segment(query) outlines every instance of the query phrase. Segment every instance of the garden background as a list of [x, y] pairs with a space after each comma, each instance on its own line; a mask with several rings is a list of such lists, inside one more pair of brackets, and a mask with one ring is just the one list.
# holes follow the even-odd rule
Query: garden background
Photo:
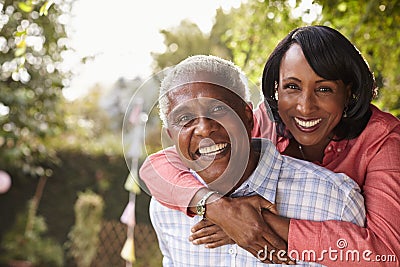
[[[165, 51], [152, 53], [154, 75], [147, 77], [138, 76], [132, 79], [121, 77], [110, 86], [95, 84], [85, 89], [88, 93], [74, 100], [67, 99], [63, 94], [77, 74], [76, 69], [67, 66], [65, 62], [74, 51], [69, 42], [69, 30], [65, 18], [71, 15], [71, 8], [76, 1], [24, 0], [2, 0], [0, 5], [0, 168], [12, 178], [12, 187], [0, 195], [0, 258], [2, 266], [7, 266], [13, 260], [26, 260], [38, 266], [122, 266], [126, 264], [119, 254], [126, 239], [126, 226], [119, 220], [130, 197], [124, 186], [130, 170], [130, 163], [124, 155], [125, 148], [121, 136], [125, 116], [131, 97], [139, 90], [143, 91], [143, 84], [154, 84], [143, 96], [146, 102], [152, 104], [156, 102], [154, 91], [159, 83], [158, 72], [193, 54], [213, 54], [233, 61], [241, 67], [255, 85], [256, 96], [264, 63], [279, 40], [295, 27], [313, 24], [323, 24], [338, 29], [354, 43], [367, 60], [376, 77], [379, 94], [374, 104], [396, 116], [400, 117], [400, 1], [393, 0], [341, 1], [322, 0], [318, 1], [275, 1], [247, 0], [240, 7], [227, 10], [217, 9], [210, 32], [203, 32], [193, 21], [185, 20], [176, 26], [161, 30]], [[161, 257], [150, 224], [147, 210], [150, 197], [144, 190], [136, 196], [136, 220], [135, 235], [136, 261], [132, 266], [160, 266]], [[138, 159], [139, 166], [147, 155], [161, 149], [160, 125], [156, 111], [147, 114], [146, 139], [152, 141], [141, 144], [144, 152]], [[79, 213], [87, 220], [86, 229], [98, 230], [92, 233], [81, 232], [95, 238], [73, 239], [72, 229], [80, 229], [77, 224]], [[85, 248], [86, 256], [79, 257], [74, 247]], [[92, 57], [82, 57], [78, 64], [85, 65]], [[116, 38], [111, 33], [113, 27], [121, 27], [110, 22], [109, 38]], [[82, 207], [75, 208], [80, 197], [86, 199]], [[119, 8], [110, 3], [110, 12], [117, 12]], [[141, 38], [127, 32], [126, 38]]]

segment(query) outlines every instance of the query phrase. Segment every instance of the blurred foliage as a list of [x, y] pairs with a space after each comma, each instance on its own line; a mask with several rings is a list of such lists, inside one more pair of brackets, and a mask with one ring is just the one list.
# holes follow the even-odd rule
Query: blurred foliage
[[[379, 98], [374, 103], [383, 109], [389, 111], [395, 115], [400, 116], [400, 66], [398, 62], [400, 55], [400, 1], [386, 1], [370, 0], [361, 2], [356, 0], [336, 1], [328, 0], [310, 1], [247, 0], [240, 7], [225, 13], [221, 10], [217, 11], [214, 25], [209, 34], [203, 33], [196, 30], [196, 25], [186, 22], [173, 29], [165, 30], [161, 32], [164, 36], [166, 49], [165, 53], [153, 55], [155, 68], [156, 71], [168, 66], [174, 65], [189, 55], [200, 54], [213, 54], [231, 60], [240, 66], [254, 83], [259, 84], [265, 62], [272, 51], [280, 40], [296, 27], [314, 24], [321, 24], [330, 26], [339, 30], [353, 42], [367, 60], [376, 77], [380, 92]], [[200, 48], [189, 44], [202, 44]]]
[[[107, 221], [120, 217], [127, 203], [129, 194], [123, 186], [129, 171], [122, 155], [110, 156], [103, 154], [98, 155], [90, 154], [75, 150], [62, 150], [57, 153], [62, 163], [56, 166], [51, 166], [54, 172], [53, 176], [47, 184], [38, 209], [38, 213], [46, 218], [48, 225], [48, 233], [56, 238], [60, 243], [64, 243], [67, 238], [67, 234], [74, 223], [74, 214], [73, 207], [77, 197], [77, 193], [89, 189], [101, 195], [105, 201], [105, 211], [104, 216]], [[35, 179], [22, 179], [23, 174], [17, 170], [9, 172], [13, 179], [13, 185], [6, 194], [0, 194], [0, 209], [2, 213], [0, 221], [0, 240], [14, 223], [16, 213], [24, 209], [28, 200], [32, 198], [36, 183]], [[137, 220], [142, 221], [140, 217], [147, 216], [147, 211], [144, 207], [137, 215]], [[149, 197], [145, 194], [140, 194], [140, 198]]]
[[156, 241], [149, 245], [149, 247], [144, 254], [138, 255], [136, 260], [132, 265], [132, 267], [139, 267], [158, 266], [162, 266], [162, 263], [163, 257], [160, 251], [159, 246], [157, 241]]
[[375, 0], [361, 1], [343, 1], [339, 4], [330, 0], [320, 1], [324, 5], [323, 14], [324, 17], [323, 22], [336, 28], [349, 38], [359, 49], [369, 63], [371, 68], [374, 72], [377, 82], [377, 84], [380, 89], [378, 98], [376, 104], [383, 109], [389, 111], [400, 118], [400, 66], [398, 62], [400, 58], [400, 1], [381, 1]]
[[[158, 117], [158, 110], [157, 106], [158, 96], [158, 90], [163, 73], [158, 73], [146, 80], [136, 76], [133, 80], [120, 78], [100, 99], [99, 102], [100, 107], [106, 114], [110, 123], [107, 125], [110, 131], [120, 134], [122, 129], [123, 139], [123, 148], [125, 151], [124, 157], [130, 158], [134, 155], [138, 154], [141, 149], [141, 134], [145, 133], [145, 147], [146, 153], [141, 154], [142, 160], [147, 155], [155, 152], [159, 150], [161, 146], [160, 133], [161, 126]], [[138, 107], [142, 114], [135, 114]], [[103, 134], [105, 126], [102, 124]]]
[[242, 4], [239, 8], [231, 10], [228, 15], [231, 17], [231, 23], [227, 24], [225, 33], [221, 35], [225, 45], [231, 50], [233, 56], [231, 60], [241, 67], [250, 80], [258, 84], [261, 79], [262, 71], [266, 60], [279, 41], [291, 30], [297, 26], [302, 24], [301, 18], [294, 18], [290, 13], [293, 8], [287, 5], [285, 1], [248, 1], [248, 4]]
[[100, 102], [106, 88], [99, 85], [94, 85], [89, 91], [87, 95], [72, 101], [60, 100], [57, 107], [62, 110], [64, 123], [64, 130], [57, 135], [47, 138], [47, 145], [58, 150], [70, 150], [81, 151], [88, 154], [99, 155], [103, 154], [108, 155], [122, 155], [122, 149], [120, 139], [120, 129], [116, 130], [111, 127], [113, 120], [119, 119], [108, 115], [107, 111], [101, 107]]
[[66, 244], [69, 249], [70, 254], [75, 260], [78, 267], [87, 267], [91, 266], [92, 261], [96, 254], [100, 239], [98, 235], [101, 229], [104, 206], [104, 202], [101, 196], [89, 190], [78, 193], [78, 198], [74, 206], [75, 216], [75, 223], [68, 235], [69, 240]]
[[69, 50], [67, 38], [66, 25], [73, 0], [67, 1], [25, 0], [27, 1], [6, 0], [0, 2], [0, 69], [0, 140], [1, 168], [18, 168], [25, 173], [34, 176], [51, 176], [51, 170], [44, 167], [41, 163], [50, 159], [56, 161], [55, 151], [46, 145], [46, 137], [57, 135], [64, 130], [63, 115], [59, 107], [58, 102], [61, 97], [61, 90], [70, 77], [70, 72], [63, 63], [63, 56]]
[[162, 53], [151, 53], [155, 61], [154, 70], [155, 73], [161, 71], [167, 67], [175, 65], [190, 55], [203, 54], [216, 54], [225, 58], [231, 58], [231, 52], [224, 44], [220, 38], [220, 35], [226, 31], [225, 22], [230, 21], [230, 17], [226, 16], [220, 9], [217, 12], [218, 23], [215, 23], [213, 29], [210, 34], [203, 33], [196, 24], [184, 19], [178, 27], [174, 27], [170, 29], [161, 30], [161, 33], [164, 37], [164, 43], [167, 49]]
[[47, 232], [47, 225], [43, 216], [35, 216], [33, 222], [32, 228], [28, 230], [25, 228], [27, 223], [26, 220], [28, 216], [26, 215], [32, 207], [31, 203], [29, 203], [28, 210], [18, 214], [16, 222], [11, 230], [7, 233], [2, 241], [2, 246], [5, 251], [4, 255], [0, 257], [0, 261], [4, 263], [20, 260], [27, 261], [33, 265], [31, 266], [63, 266], [64, 257], [64, 253], [61, 245], [56, 242], [53, 238], [46, 236]]
[[161, 34], [163, 34], [165, 39], [164, 43], [166, 47], [166, 51], [163, 53], [153, 53], [153, 57], [157, 59], [157, 64], [155, 67], [155, 72], [160, 71], [169, 66], [174, 65], [178, 62], [186, 58], [188, 53], [197, 53], [202, 54], [210, 52], [211, 43], [205, 34], [201, 31], [197, 25], [187, 20], [183, 20], [178, 27], [167, 30], [161, 30]]

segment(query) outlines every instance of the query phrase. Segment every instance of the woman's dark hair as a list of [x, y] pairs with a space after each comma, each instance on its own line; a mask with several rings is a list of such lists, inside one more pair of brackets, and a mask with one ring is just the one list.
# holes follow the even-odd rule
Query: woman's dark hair
[[275, 98], [275, 83], [279, 81], [279, 73], [281, 61], [284, 55], [293, 44], [298, 44], [301, 48], [307, 61], [316, 74], [328, 80], [341, 80], [346, 85], [351, 85], [351, 97], [346, 107], [346, 112], [347, 116], [342, 118], [338, 125], [334, 128], [335, 140], [350, 139], [357, 137], [363, 131], [371, 116], [370, 103], [376, 94], [375, 80], [373, 74], [370, 70], [368, 65], [360, 53], [351, 42], [338, 31], [325, 26], [306, 26], [291, 31], [277, 46], [268, 59], [265, 65], [262, 78], [262, 89], [264, 97], [270, 107], [274, 118], [277, 123], [278, 135], [288, 137], [283, 123], [278, 113], [278, 102]]

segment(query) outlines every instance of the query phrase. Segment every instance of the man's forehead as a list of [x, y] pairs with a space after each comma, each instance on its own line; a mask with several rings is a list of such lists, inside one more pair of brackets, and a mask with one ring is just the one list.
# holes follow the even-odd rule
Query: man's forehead
[[189, 73], [182, 73], [177, 77], [174, 78], [173, 81], [170, 86], [176, 86], [193, 83], [206, 83], [215, 84], [224, 87], [230, 87], [233, 85], [232, 81], [233, 80], [224, 73], [214, 72], [199, 71], [195, 71], [197, 72]]
[[183, 85], [177, 87], [170, 90], [167, 95], [169, 99], [171, 105], [178, 105], [182, 103], [191, 99], [200, 99], [204, 102], [210, 101], [214, 99], [222, 101], [232, 98], [236, 96], [237, 97], [236, 93], [229, 89], [222, 87], [218, 85], [214, 84], [199, 82], [190, 83]]
[[217, 96], [226, 96], [231, 94], [236, 95], [238, 94], [233, 89], [223, 86], [219, 84], [206, 82], [202, 81], [194, 81], [196, 82], [191, 82], [178, 85], [168, 90], [167, 94], [170, 99], [179, 96], [189, 94], [193, 96], [200, 95], [204, 95], [211, 94]]

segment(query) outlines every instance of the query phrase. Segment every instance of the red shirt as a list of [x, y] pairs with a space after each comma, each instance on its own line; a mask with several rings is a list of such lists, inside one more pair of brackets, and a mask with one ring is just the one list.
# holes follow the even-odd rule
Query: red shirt
[[[370, 260], [370, 266], [399, 266], [400, 256], [400, 121], [389, 113], [382, 112], [371, 104], [372, 116], [364, 131], [355, 139], [329, 143], [325, 150], [323, 161], [320, 165], [338, 173], [345, 173], [359, 184], [365, 199], [367, 214], [366, 227], [363, 228], [347, 222], [335, 221], [316, 222], [291, 219], [290, 224], [288, 246], [289, 256], [312, 251], [319, 258], [324, 258], [320, 263], [331, 266], [366, 266]], [[186, 212], [190, 202], [194, 195], [203, 185], [195, 179], [181, 162], [175, 150], [170, 148], [149, 156], [140, 169], [140, 175], [153, 195], [166, 206]], [[262, 104], [254, 111], [255, 125], [252, 136], [271, 139], [276, 145], [280, 152], [284, 151], [290, 141], [282, 138], [277, 139], [275, 125], [268, 116], [264, 105]], [[346, 248], [342, 249], [341, 244], [347, 244]], [[346, 257], [351, 260], [346, 261]]]

